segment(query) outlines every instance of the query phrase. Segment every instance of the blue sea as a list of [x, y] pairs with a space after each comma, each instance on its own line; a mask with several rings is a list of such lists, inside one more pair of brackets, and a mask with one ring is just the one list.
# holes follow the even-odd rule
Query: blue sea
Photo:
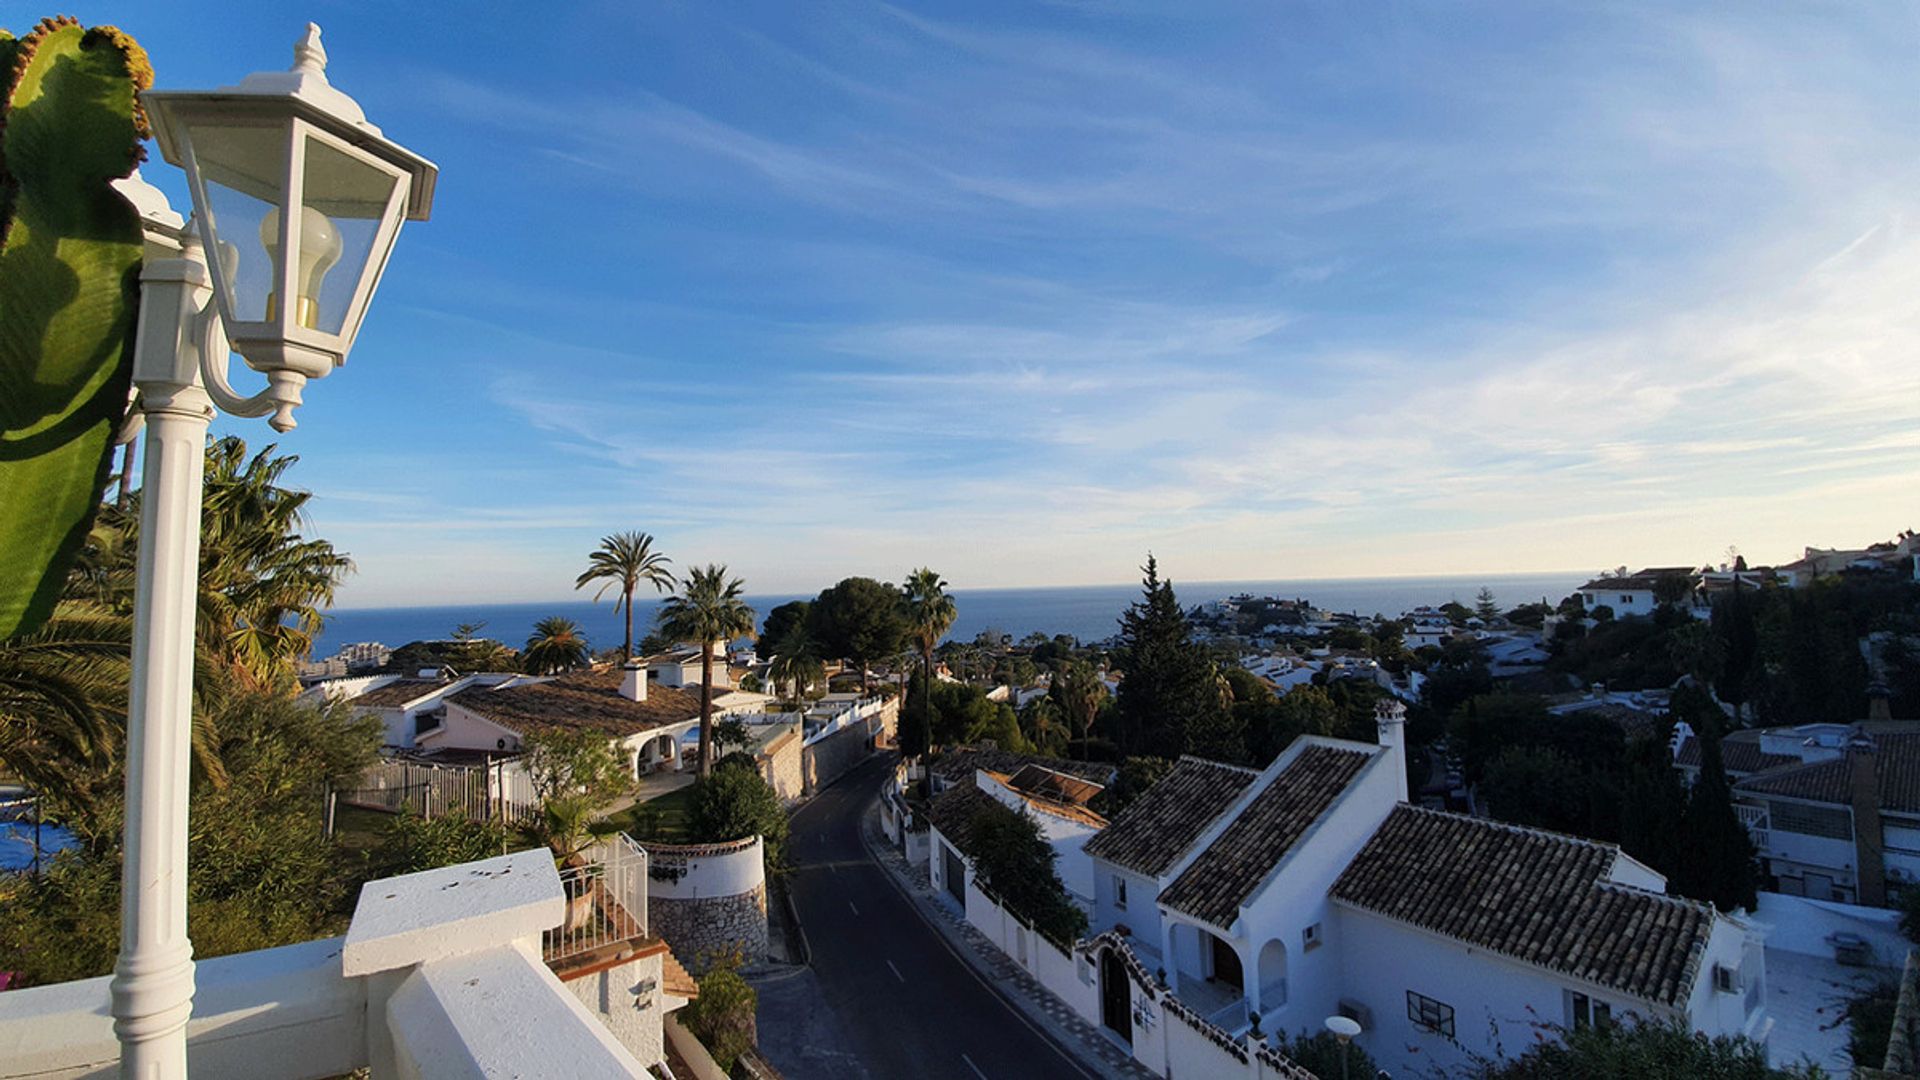
[[[1590, 577], [1582, 572], [1494, 575], [1174, 583], [1177, 596], [1186, 608], [1242, 593], [1308, 600], [1331, 611], [1395, 615], [1423, 604], [1437, 605], [1453, 599], [1471, 605], [1480, 588], [1490, 588], [1503, 608], [1543, 599], [1555, 604]], [[536, 620], [558, 614], [581, 623], [594, 649], [619, 646], [623, 624], [609, 603], [569, 599], [550, 603], [465, 605], [332, 611], [312, 655], [323, 659], [343, 644], [372, 641], [395, 647], [411, 641], [447, 638], [460, 623], [484, 622], [483, 635], [517, 645], [525, 640]], [[1031, 632], [1071, 635], [1087, 643], [1115, 635], [1122, 610], [1141, 596], [1138, 583], [1104, 586], [953, 590], [959, 614], [950, 637], [966, 641], [991, 628], [1019, 638]], [[656, 598], [635, 603], [635, 638], [642, 637], [651, 624], [660, 602]], [[761, 617], [778, 604], [808, 596], [766, 595], [745, 598]]]

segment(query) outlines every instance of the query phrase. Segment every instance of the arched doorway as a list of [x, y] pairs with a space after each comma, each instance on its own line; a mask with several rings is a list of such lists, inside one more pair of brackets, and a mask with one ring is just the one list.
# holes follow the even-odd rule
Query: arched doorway
[[1271, 939], [1260, 950], [1257, 963], [1257, 971], [1259, 982], [1258, 1008], [1264, 1014], [1285, 1004], [1288, 996], [1287, 978], [1287, 951], [1283, 942], [1278, 939]]
[[1240, 958], [1231, 943], [1211, 933], [1207, 933], [1209, 948], [1209, 970], [1206, 976], [1211, 980], [1229, 987], [1236, 991], [1244, 991], [1245, 981]]
[[1102, 1024], [1131, 1044], [1131, 992], [1126, 967], [1117, 950], [1109, 948], [1102, 951], [1100, 964]]

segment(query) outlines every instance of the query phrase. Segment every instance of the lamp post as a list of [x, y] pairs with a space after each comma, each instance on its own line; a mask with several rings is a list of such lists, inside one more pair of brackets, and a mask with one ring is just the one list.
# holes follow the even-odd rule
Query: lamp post
[[1340, 1045], [1342, 1080], [1348, 1080], [1349, 1056], [1348, 1048], [1351, 1040], [1361, 1032], [1361, 1026], [1357, 1021], [1342, 1015], [1326, 1017], [1324, 1022], [1326, 1029], [1333, 1034]]
[[[145, 448], [128, 727], [120, 952], [110, 986], [123, 1077], [170, 1080], [186, 1076], [186, 1026], [192, 1010], [194, 966], [187, 932], [186, 875], [192, 680], [205, 440], [215, 406], [241, 418], [269, 415], [275, 430], [290, 431], [304, 385], [345, 361], [403, 219], [424, 220], [431, 209], [435, 165], [384, 138], [349, 97], [328, 85], [318, 27], [309, 24], [290, 71], [251, 75], [236, 86], [208, 92], [149, 92], [141, 96], [164, 159], [186, 170], [194, 208], [192, 225], [183, 224], [157, 190], [135, 177], [121, 189], [143, 214], [146, 240], [132, 378], [139, 397], [121, 438], [145, 437]], [[235, 392], [226, 378], [231, 349], [268, 380], [252, 397]]]

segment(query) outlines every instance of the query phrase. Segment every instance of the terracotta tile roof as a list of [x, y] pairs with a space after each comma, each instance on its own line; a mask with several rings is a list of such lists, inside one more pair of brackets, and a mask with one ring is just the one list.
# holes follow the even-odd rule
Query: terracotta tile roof
[[355, 706], [371, 708], [398, 708], [447, 684], [443, 679], [399, 679], [398, 680], [367, 691], [350, 699], [350, 703]]
[[1158, 898], [1169, 907], [1222, 928], [1231, 927], [1239, 908], [1265, 880], [1313, 823], [1321, 817], [1374, 755], [1361, 751], [1314, 744], [1307, 746], [1256, 795], [1216, 839]]
[[932, 774], [949, 783], [969, 781], [976, 769], [1012, 775], [1028, 764], [1037, 764], [1062, 773], [1104, 785], [1111, 780], [1114, 770], [1112, 764], [1061, 759], [1020, 753], [993, 748], [956, 747], [943, 753], [928, 766]]
[[603, 672], [575, 672], [553, 680], [492, 690], [481, 688], [462, 690], [448, 700], [524, 735], [552, 730], [583, 729], [602, 733], [614, 739], [697, 718], [700, 711], [700, 688], [679, 689], [650, 685], [645, 702], [632, 701], [618, 693], [622, 674], [614, 670]]
[[[1752, 772], [1735, 783], [1736, 792], [1743, 795], [1769, 795], [1840, 805], [1851, 804], [1851, 766], [1844, 756], [1808, 763], [1786, 755], [1760, 755], [1771, 760], [1767, 768], [1754, 770], [1737, 769], [1734, 760], [1737, 734], [1722, 741], [1723, 753], [1729, 772]], [[1857, 725], [1855, 729], [1873, 738], [1875, 748], [1880, 810], [1920, 814], [1920, 733], [1908, 722]], [[1689, 762], [1685, 745], [1678, 762], [1697, 765], [1699, 758], [1696, 747]]]
[[1016, 782], [1018, 777], [989, 771], [987, 775], [995, 780], [1019, 797], [1036, 812], [1048, 814], [1067, 820], [1097, 828], [1105, 827], [1106, 819], [1083, 804], [1072, 802], [1045, 794], [1022, 789]]
[[1402, 804], [1386, 820], [1329, 890], [1333, 898], [1377, 914], [1661, 1005], [1682, 1005], [1692, 990], [1715, 918], [1709, 906], [1607, 881], [1619, 851], [1611, 845]]
[[[1747, 775], [1785, 766], [1801, 764], [1797, 756], [1762, 752], [1759, 740], [1760, 731], [1731, 732], [1721, 740], [1722, 763], [1729, 774]], [[1702, 763], [1701, 747], [1697, 737], [1687, 736], [1675, 757], [1676, 764], [1697, 769]]]
[[1254, 770], [1192, 757], [1182, 757], [1161, 780], [1135, 799], [1084, 847], [1085, 853], [1154, 879], [1162, 875], [1190, 848], [1211, 823], [1227, 810], [1259, 774]]
[[971, 856], [973, 821], [982, 808], [1003, 806], [998, 801], [969, 781], [951, 788], [934, 799], [928, 806], [928, 818], [932, 826], [964, 854]]

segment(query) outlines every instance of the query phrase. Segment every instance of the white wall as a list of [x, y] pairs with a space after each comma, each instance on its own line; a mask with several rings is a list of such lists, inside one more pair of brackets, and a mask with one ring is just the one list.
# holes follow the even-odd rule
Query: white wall
[[1413, 991], [1454, 1007], [1454, 1039], [1469, 1052], [1492, 1055], [1500, 1045], [1516, 1056], [1534, 1039], [1536, 1023], [1568, 1024], [1566, 991], [1578, 989], [1610, 1007], [1615, 1018], [1650, 1009], [1623, 996], [1537, 969], [1338, 903], [1334, 915], [1345, 967], [1353, 974], [1343, 996], [1362, 1003], [1371, 1011], [1370, 1027], [1357, 1039], [1384, 1069], [1397, 1074], [1466, 1065], [1466, 1055], [1446, 1038], [1417, 1028], [1408, 1017], [1407, 991]]
[[[748, 843], [713, 845], [679, 845], [645, 844], [650, 868], [648, 888], [651, 897], [667, 900], [739, 895], [765, 884], [764, 857], [761, 837], [752, 837]], [[669, 867], [682, 871], [676, 880], [654, 875], [653, 871]]]
[[[1096, 934], [1119, 925], [1127, 925], [1134, 939], [1158, 955], [1163, 937], [1162, 921], [1156, 898], [1165, 884], [1101, 860], [1091, 859], [1094, 888], [1094, 910], [1090, 919], [1090, 931]], [[1116, 905], [1115, 876], [1126, 880], [1128, 896], [1126, 908], [1122, 910]]]
[[[521, 740], [518, 733], [493, 722], [453, 702], [448, 702], [446, 720], [441, 726], [418, 740], [419, 746], [452, 747], [485, 750], [517, 750], [521, 748]], [[497, 744], [501, 739], [505, 740], [504, 749]]]

